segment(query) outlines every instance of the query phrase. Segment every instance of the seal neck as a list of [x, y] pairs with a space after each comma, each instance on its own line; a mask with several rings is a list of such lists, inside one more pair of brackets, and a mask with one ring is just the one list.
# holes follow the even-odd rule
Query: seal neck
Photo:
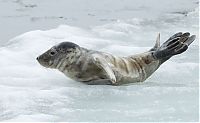
[[62, 71], [62, 72], [67, 70], [71, 68], [70, 67], [75, 65], [76, 67], [76, 64], [79, 64], [79, 62], [85, 55], [87, 51], [88, 53], [88, 50], [84, 48], [80, 47], [79, 47], [74, 54], [74, 55], [71, 56], [60, 60], [60, 61], [56, 68], [61, 71]]

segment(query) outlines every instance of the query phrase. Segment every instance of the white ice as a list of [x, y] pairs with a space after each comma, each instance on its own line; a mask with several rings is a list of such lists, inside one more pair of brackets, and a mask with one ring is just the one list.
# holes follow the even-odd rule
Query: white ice
[[[136, 0], [135, 3], [131, 0], [103, 0], [99, 1], [85, 0], [74, 0], [67, 10], [75, 10], [75, 4], [79, 9], [74, 13], [82, 17], [77, 16], [77, 20], [72, 21], [69, 25], [61, 25], [54, 29], [42, 31], [41, 30], [29, 31], [12, 39], [0, 48], [0, 121], [93, 121], [150, 121], [199, 121], [199, 82], [199, 69], [198, 53], [199, 49], [198, 30], [198, 5], [195, 0], [169, 0], [160, 2], [160, 0]], [[180, 31], [188, 31], [198, 36], [197, 38], [185, 53], [174, 57], [165, 63], [148, 79], [142, 83], [131, 84], [120, 86], [95, 85], [91, 86], [71, 80], [58, 71], [44, 68], [37, 63], [36, 57], [57, 43], [64, 41], [71, 41], [85, 48], [107, 52], [121, 56], [143, 52], [149, 49], [154, 45], [158, 32], [161, 32], [161, 42], [163, 42], [172, 35]], [[90, 18], [84, 18], [82, 9], [96, 15], [91, 21], [91, 26], [88, 28], [84, 28], [84, 24], [90, 24]], [[35, 11], [34, 15], [38, 14], [44, 7], [38, 6], [38, 10]], [[51, 7], [57, 2], [46, 2], [47, 6]], [[66, 2], [62, 1], [58, 3], [63, 9]], [[45, 18], [42, 12], [36, 20]], [[111, 16], [118, 19], [115, 21], [109, 21]], [[40, 5], [45, 5], [44, 0], [39, 4], [39, 0], [35, 1]], [[103, 23], [96, 21], [104, 17]], [[129, 17], [129, 13], [134, 14]]]

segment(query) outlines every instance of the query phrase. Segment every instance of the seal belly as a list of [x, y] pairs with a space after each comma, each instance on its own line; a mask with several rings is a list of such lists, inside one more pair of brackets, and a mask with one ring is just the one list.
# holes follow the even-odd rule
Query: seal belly
[[70, 66], [67, 68], [65, 68], [65, 71], [63, 71], [64, 74], [72, 79], [76, 80], [77, 81], [86, 82], [94, 80], [102, 79], [106, 79], [106, 75], [104, 75], [104, 71], [94, 64], [92, 63], [87, 63], [87, 65], [85, 67], [88, 69], [83, 70], [80, 65], [77, 65], [77, 64], [72, 67]]
[[159, 66], [159, 60], [155, 60], [151, 55], [152, 54], [148, 52], [146, 53], [140, 54], [132, 56], [126, 57], [119, 57], [107, 54], [106, 53], [105, 57], [110, 66], [113, 70], [116, 76], [118, 84], [123, 84], [137, 82], [141, 82], [147, 79]]

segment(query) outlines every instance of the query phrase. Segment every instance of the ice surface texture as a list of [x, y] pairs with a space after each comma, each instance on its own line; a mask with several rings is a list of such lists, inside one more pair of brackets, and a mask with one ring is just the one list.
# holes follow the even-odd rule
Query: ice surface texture
[[[186, 0], [184, 4], [178, 5], [179, 1], [173, 2], [179, 9], [175, 8], [172, 3], [164, 1], [166, 5], [171, 5], [172, 9], [161, 8], [157, 7], [155, 11], [161, 11], [165, 14], [152, 14], [153, 18], [143, 18], [138, 16], [134, 18], [124, 19], [114, 22], [108, 22], [100, 26], [94, 26], [88, 29], [66, 25], [62, 25], [55, 29], [44, 31], [37, 30], [25, 33], [12, 39], [5, 45], [0, 48], [0, 121], [198, 121], [198, 112], [199, 108], [198, 97], [198, 83], [199, 79], [198, 67], [199, 63], [198, 58], [198, 9], [193, 8], [188, 5]], [[157, 32], [161, 32], [161, 42], [164, 42], [170, 36], [179, 31], [188, 32], [197, 35], [197, 39], [189, 48], [186, 52], [171, 59], [165, 63], [148, 79], [143, 83], [132, 84], [121, 86], [90, 86], [71, 80], [58, 71], [44, 68], [37, 63], [36, 57], [52, 46], [60, 42], [67, 41], [71, 41], [85, 48], [108, 52], [120, 56], [129, 55], [145, 51], [154, 45]], [[144, 1], [136, 6], [125, 6], [123, 9], [140, 8]], [[142, 7], [143, 13], [148, 12], [148, 8]], [[152, 9], [156, 1], [150, 3]], [[185, 11], [188, 13], [183, 13]]]

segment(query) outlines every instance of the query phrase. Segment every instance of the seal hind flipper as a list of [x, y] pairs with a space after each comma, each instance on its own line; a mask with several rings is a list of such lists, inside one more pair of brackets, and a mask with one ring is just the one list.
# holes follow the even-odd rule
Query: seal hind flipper
[[153, 48], [151, 49], [150, 50], [150, 51], [154, 51], [160, 47], [160, 33], [158, 33], [158, 35], [156, 39], [156, 42]]
[[108, 64], [105, 59], [104, 59], [100, 56], [98, 55], [100, 54], [92, 54], [93, 62], [102, 69], [106, 72], [106, 77], [107, 75], [108, 79], [111, 79], [109, 80], [113, 83], [111, 84], [116, 84], [116, 79], [115, 75], [113, 71]]
[[192, 36], [188, 38], [189, 39], [184, 42], [184, 43], [188, 45], [188, 46], [195, 40], [196, 36], [194, 35], [192, 35]]
[[178, 32], [180, 33], [177, 33], [171, 37], [165, 42], [154, 52], [153, 51], [153, 56], [157, 59], [158, 59], [162, 61], [162, 63], [173, 56], [174, 55], [180, 54], [187, 50], [189, 45], [194, 41], [196, 36], [194, 35], [190, 36], [190, 33], [186, 32], [187, 33]]

